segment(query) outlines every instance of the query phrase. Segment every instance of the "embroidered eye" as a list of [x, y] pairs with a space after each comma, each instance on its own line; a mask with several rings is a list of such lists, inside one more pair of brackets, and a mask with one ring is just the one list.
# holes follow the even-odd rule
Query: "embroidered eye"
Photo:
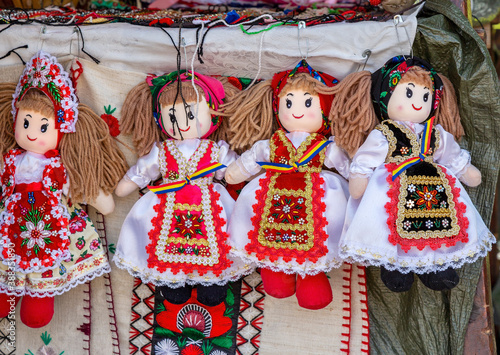
[[292, 101], [288, 99], [286, 99], [286, 104], [287, 108], [291, 108], [292, 106]]
[[26, 130], [29, 126], [29, 121], [26, 119], [24, 119], [24, 127]]
[[194, 117], [193, 113], [189, 110], [187, 114], [188, 119], [190, 120], [194, 120], [195, 117]]
[[41, 130], [42, 133], [45, 133], [47, 131], [49, 124], [47, 123], [42, 125], [40, 130]]
[[169, 109], [169, 116], [171, 123], [175, 123], [177, 120], [176, 121], [175, 111], [177, 111], [173, 108]]
[[426, 102], [428, 101], [429, 97], [429, 93], [425, 93], [423, 97], [423, 101]]
[[412, 90], [411, 89], [407, 87], [406, 90], [406, 96], [409, 98], [411, 98], [413, 94]]
[[309, 108], [310, 107], [311, 107], [312, 102], [312, 98], [310, 98], [305, 101], [305, 106]]

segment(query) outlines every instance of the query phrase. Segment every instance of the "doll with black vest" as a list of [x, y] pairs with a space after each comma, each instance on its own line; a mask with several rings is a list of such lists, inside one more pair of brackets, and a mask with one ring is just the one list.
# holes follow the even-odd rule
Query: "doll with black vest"
[[486, 255], [495, 241], [470, 199], [460, 181], [469, 186], [478, 186], [481, 181], [480, 171], [471, 164], [470, 154], [456, 143], [464, 133], [460, 120], [454, 89], [450, 81], [442, 75], [438, 75], [428, 63], [418, 58], [398, 56], [393, 58], [373, 74], [367, 71], [350, 74], [331, 92], [336, 95], [331, 114], [332, 125], [338, 144], [348, 151], [352, 157], [349, 186], [351, 198], [340, 246], [342, 256], [369, 265], [381, 266], [381, 279], [391, 291], [402, 292], [411, 289], [415, 273], [426, 287], [437, 291], [451, 289], [459, 283], [459, 277], [455, 269]]
[[347, 182], [343, 177], [325, 168], [336, 168], [339, 173], [347, 177], [349, 162], [347, 155], [335, 143], [334, 137], [326, 138], [330, 131], [328, 117], [332, 96], [319, 94], [320, 89], [335, 85], [338, 81], [329, 75], [315, 70], [303, 60], [294, 69], [274, 74], [273, 79], [264, 81], [236, 96], [224, 109], [224, 114], [229, 115], [232, 134], [231, 142], [234, 147], [248, 149], [238, 160], [228, 167], [225, 179], [230, 183], [239, 183], [257, 174], [264, 168], [265, 172], [254, 178], [243, 189], [237, 200], [229, 226], [232, 253], [259, 266], [264, 288], [268, 295], [278, 298], [286, 298], [295, 294], [301, 307], [309, 309], [322, 309], [332, 301], [332, 289], [325, 273], [343, 264], [338, 255], [338, 242], [341, 234], [347, 200]]
[[53, 56], [40, 50], [27, 64], [18, 84], [4, 83], [0, 85], [0, 149], [3, 155], [1, 170], [2, 192], [0, 202], [0, 317], [7, 316], [12, 305], [21, 299], [20, 319], [27, 326], [37, 328], [49, 323], [54, 313], [54, 296], [59, 295], [110, 270], [105, 250], [93, 225], [86, 212], [79, 203], [89, 203], [105, 214], [112, 212], [114, 205], [112, 193], [127, 166], [124, 158], [110, 134], [107, 124], [86, 106], [78, 102], [70, 77]]
[[[124, 104], [121, 121], [123, 134], [132, 134], [139, 156], [137, 163], [130, 169], [120, 182], [115, 192], [119, 196], [125, 196], [141, 187], [150, 190], [136, 202], [127, 216], [122, 226], [114, 260], [118, 267], [128, 270], [131, 275], [141, 278], [142, 282], [155, 284], [166, 299], [172, 304], [182, 304], [188, 301], [194, 291], [199, 302], [207, 306], [216, 306], [226, 299], [228, 282], [237, 280], [253, 271], [251, 265], [229, 256], [227, 224], [235, 202], [223, 185], [213, 180], [223, 178], [226, 166], [238, 157], [223, 139], [227, 127], [215, 112], [224, 101], [228, 93], [237, 90], [224, 79], [225, 86], [220, 80], [191, 71], [181, 71], [158, 76], [151, 75], [129, 92]], [[156, 186], [151, 183], [161, 177], [161, 183]]]

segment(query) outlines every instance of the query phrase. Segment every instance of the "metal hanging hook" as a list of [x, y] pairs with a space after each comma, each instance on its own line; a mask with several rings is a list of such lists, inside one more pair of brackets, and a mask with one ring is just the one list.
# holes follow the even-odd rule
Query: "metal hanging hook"
[[[395, 27], [396, 34], [398, 41], [398, 43], [401, 43], [398, 30], [398, 25], [404, 22], [402, 16], [398, 14], [394, 16], [393, 20]], [[412, 43], [411, 41], [408, 33], [406, 27], [402, 26], [404, 27], [402, 27], [406, 35], [410, 50], [410, 57], [413, 57], [413, 50]], [[401, 53], [402, 53], [406, 52], [400, 46]], [[406, 56], [403, 55], [406, 60]]]
[[369, 49], [367, 49], [363, 51], [362, 56], [364, 58], [366, 58], [364, 63], [363, 66], [362, 70], [365, 70], [366, 65], [372, 53], [373, 52]]
[[306, 29], [306, 25], [305, 21], [299, 21], [298, 24], [298, 34], [297, 36], [299, 53], [301, 57], [303, 60], [307, 60], [309, 51], [309, 38], [306, 37], [306, 55], [304, 56], [301, 49], [300, 37], [301, 31], [302, 29]]

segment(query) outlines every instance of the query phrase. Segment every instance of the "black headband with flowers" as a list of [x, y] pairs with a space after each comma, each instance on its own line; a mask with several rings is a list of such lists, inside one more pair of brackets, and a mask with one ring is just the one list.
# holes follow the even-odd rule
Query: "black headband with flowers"
[[372, 74], [372, 82], [371, 95], [377, 117], [382, 120], [389, 119], [387, 112], [387, 106], [395, 88], [407, 71], [412, 67], [420, 67], [430, 72], [430, 76], [432, 83], [432, 109], [428, 118], [432, 117], [439, 104], [442, 94], [443, 84], [439, 76], [431, 65], [427, 62], [417, 57], [410, 57], [406, 59], [404, 56], [396, 56], [391, 59], [381, 68]]

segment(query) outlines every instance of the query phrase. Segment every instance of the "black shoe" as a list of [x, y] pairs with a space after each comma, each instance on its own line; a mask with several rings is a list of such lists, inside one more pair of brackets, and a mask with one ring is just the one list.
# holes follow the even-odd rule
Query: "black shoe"
[[394, 292], [405, 292], [410, 290], [414, 281], [414, 275], [412, 272], [404, 274], [396, 270], [392, 271], [388, 270], [381, 266], [381, 279], [388, 289]]
[[451, 268], [445, 270], [440, 272], [435, 272], [419, 275], [418, 276], [424, 285], [429, 288], [433, 290], [438, 291], [449, 290], [453, 288], [458, 284], [460, 279], [456, 271]]
[[173, 288], [166, 286], [162, 286], [157, 288], [163, 296], [167, 301], [173, 304], [183, 304], [187, 302], [191, 296], [192, 286], [188, 285], [178, 288]]
[[223, 302], [227, 295], [227, 290], [228, 286], [227, 284], [223, 286], [212, 285], [210, 286], [197, 285], [197, 298], [199, 302], [207, 306], [212, 307], [217, 305]]

